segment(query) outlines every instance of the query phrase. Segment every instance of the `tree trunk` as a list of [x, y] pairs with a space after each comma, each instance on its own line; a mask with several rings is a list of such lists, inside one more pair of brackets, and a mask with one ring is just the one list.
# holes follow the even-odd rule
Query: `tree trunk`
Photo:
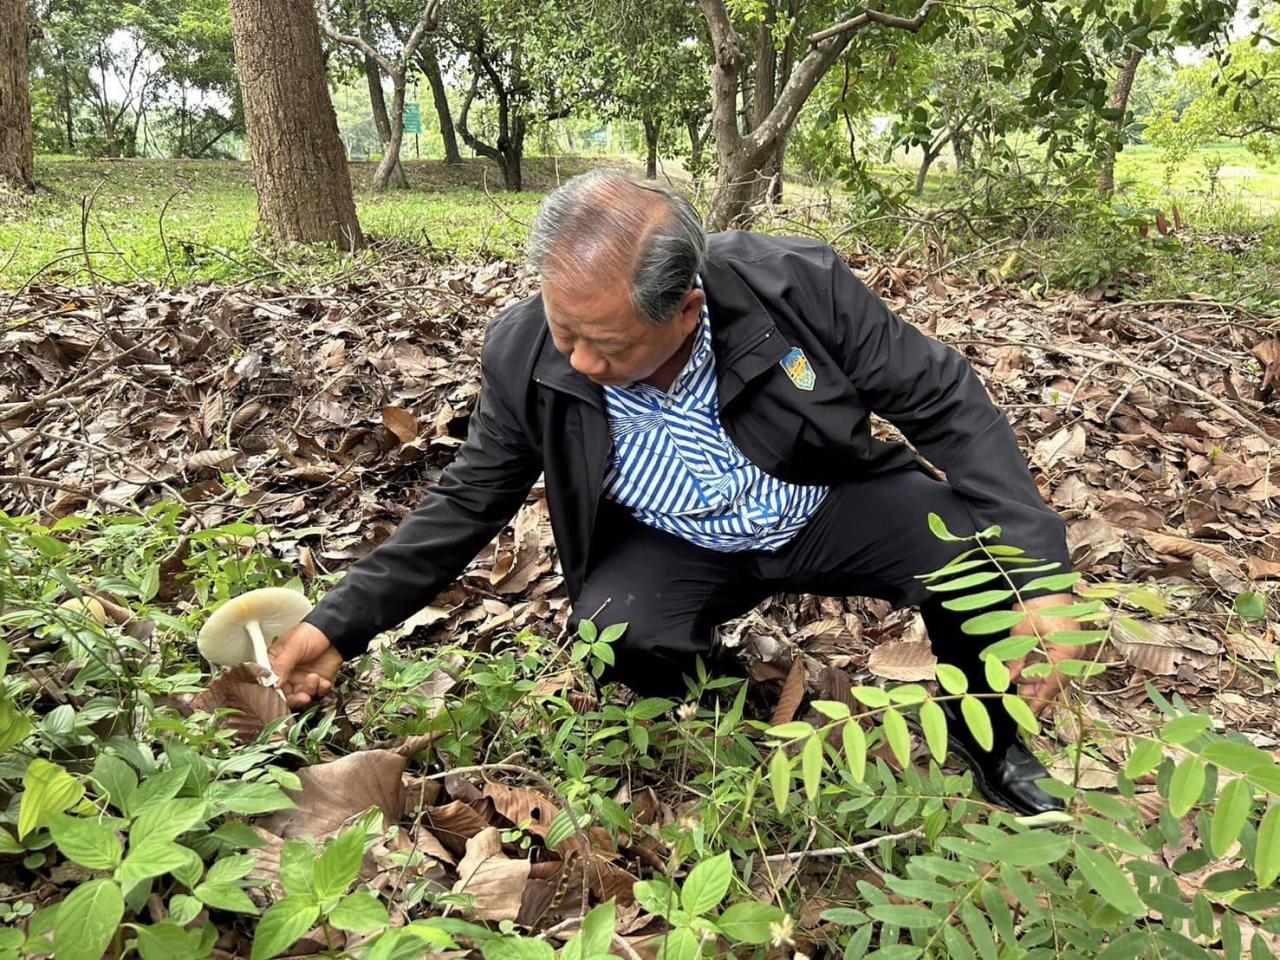
[[1133, 50], [1123, 65], [1117, 77], [1110, 104], [1111, 108], [1120, 111], [1121, 117], [1111, 122], [1112, 133], [1107, 142], [1106, 152], [1099, 170], [1097, 188], [1100, 195], [1110, 197], [1114, 192], [1114, 170], [1118, 139], [1124, 125], [1124, 116], [1137, 69], [1145, 51], [1141, 50]]
[[973, 147], [971, 134], [961, 130], [952, 130], [952, 143], [953, 153], [956, 165], [957, 173], [968, 169], [972, 163]]
[[28, 66], [27, 0], [0, 0], [0, 180], [28, 192], [34, 188], [33, 138]]
[[753, 214], [751, 207], [769, 180], [760, 173], [788, 135], [808, 97], [857, 32], [873, 25], [916, 33], [924, 24], [937, 0], [926, 0], [911, 18], [892, 15], [865, 5], [859, 14], [806, 37], [808, 51], [795, 66], [766, 119], [746, 133], [738, 128], [738, 96], [746, 60], [742, 38], [736, 31], [725, 0], [699, 0], [710, 35], [712, 51], [713, 130], [717, 148], [718, 169], [716, 185], [707, 219], [709, 230], [722, 230], [732, 225], [748, 225]]
[[364, 240], [356, 214], [348, 168], [325, 78], [323, 55], [315, 12], [307, 0], [230, 0], [236, 68], [239, 76], [258, 201], [260, 225], [282, 242], [330, 242], [350, 251], [363, 245]]
[[918, 197], [923, 195], [929, 171], [932, 165], [941, 154], [946, 145], [951, 139], [951, 131], [945, 131], [940, 138], [931, 143], [924, 146], [923, 158], [915, 181], [914, 195]]
[[526, 132], [526, 122], [524, 117], [517, 112], [511, 125], [511, 134], [500, 141], [505, 161], [503, 167], [505, 189], [512, 192], [522, 191], [522, 170], [523, 150]]
[[[391, 147], [393, 139], [393, 125], [388, 115], [382, 84], [382, 74], [376, 60], [367, 54], [362, 54], [363, 65], [370, 96], [371, 109], [383, 152], [384, 163], [380, 165], [374, 181], [374, 189], [383, 189], [390, 184], [400, 187], [409, 187], [409, 182], [399, 158], [399, 147], [402, 137], [395, 137], [395, 149]], [[359, 9], [361, 32], [364, 39], [372, 43], [372, 30], [367, 2], [360, 0]], [[383, 168], [389, 155], [394, 155], [394, 163], [389, 166], [384, 177]], [[401, 129], [403, 124], [403, 113], [399, 116]]]
[[463, 164], [463, 159], [460, 154], [454, 125], [443, 78], [436, 51], [430, 40], [423, 44], [420, 60], [422, 69], [430, 84], [443, 142], [446, 164]]
[[64, 112], [67, 152], [73, 152], [75, 146], [73, 104], [70, 87], [68, 71], [65, 62], [65, 54], [62, 54], [61, 66], [62, 94], [62, 104]]
[[655, 118], [651, 111], [646, 111], [642, 119], [644, 130], [646, 146], [646, 177], [650, 179], [657, 179], [657, 162], [658, 144], [661, 127], [661, 121]]
[[374, 190], [386, 190], [390, 185], [407, 188], [409, 184], [400, 160], [400, 155], [404, 130], [403, 117], [406, 92], [406, 79], [403, 72], [393, 76], [393, 117], [389, 118], [389, 138], [384, 144], [384, 154], [375, 174], [372, 186]]
[[[772, 199], [774, 203], [781, 203], [783, 199], [783, 185], [786, 149], [788, 137], [788, 131], [782, 131], [779, 136], [772, 167], [773, 181]], [[774, 102], [789, 82], [794, 64], [795, 42], [795, 30], [789, 32], [785, 41], [775, 89]], [[788, 14], [793, 20], [796, 15], [796, 0], [788, 0]]]
[[[773, 27], [776, 21], [776, 2], [769, 0], [764, 6], [763, 15], [757, 30], [751, 117], [747, 133], [759, 127], [769, 115], [776, 103], [776, 94], [778, 59], [773, 37]], [[760, 167], [760, 175], [771, 181], [775, 173], [776, 151], [771, 151]]]
[[761, 175], [759, 161], [741, 144], [734, 153], [727, 153], [717, 145], [718, 164], [708, 219], [708, 230], [722, 230], [749, 226], [755, 214], [754, 208], [764, 199], [769, 180]]
[[[516, 108], [512, 109], [512, 96], [496, 70], [485, 58], [482, 49], [473, 51], [473, 80], [459, 115], [457, 129], [466, 144], [479, 155], [492, 160], [498, 165], [503, 177], [505, 190], [518, 193], [522, 188], [522, 163], [526, 121], [521, 112], [520, 100], [516, 100]], [[498, 133], [495, 146], [482, 141], [471, 132], [469, 126], [469, 110], [478, 90], [481, 74], [486, 77], [495, 99], [498, 115]], [[512, 87], [519, 87], [518, 65], [513, 77]]]
[[366, 55], [362, 57], [373, 117], [380, 141], [384, 146], [392, 139], [391, 127], [383, 90], [381, 73], [376, 62]]
[[[371, 109], [380, 142], [385, 146], [391, 139], [391, 128], [382, 86], [381, 72], [375, 59], [367, 54], [362, 54], [363, 65], [370, 97]], [[358, 10], [361, 36], [372, 44], [372, 29], [367, 0], [358, 0]]]

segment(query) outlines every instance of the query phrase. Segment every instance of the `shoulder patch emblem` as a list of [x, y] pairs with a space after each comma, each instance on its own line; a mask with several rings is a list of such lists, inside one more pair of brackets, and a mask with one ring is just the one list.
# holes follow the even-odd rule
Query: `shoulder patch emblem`
[[816, 375], [803, 351], [799, 347], [794, 347], [781, 359], [780, 364], [786, 374], [796, 387], [805, 391], [812, 391], [816, 383]]

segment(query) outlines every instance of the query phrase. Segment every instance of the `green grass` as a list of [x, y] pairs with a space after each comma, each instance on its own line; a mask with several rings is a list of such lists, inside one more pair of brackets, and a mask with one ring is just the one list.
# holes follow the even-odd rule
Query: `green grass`
[[[1203, 147], [1172, 171], [1167, 170], [1158, 148], [1143, 144], [1129, 145], [1117, 156], [1116, 169], [1117, 188], [1122, 194], [1130, 191], [1149, 194], [1156, 203], [1162, 198], [1184, 204], [1217, 193], [1238, 201], [1243, 211], [1259, 216], [1280, 214], [1280, 162], [1266, 162], [1234, 143], [1219, 143]], [[1216, 183], [1211, 172], [1217, 167]]]
[[[163, 283], [262, 281], [308, 283], [403, 254], [468, 261], [519, 256], [536, 206], [546, 191], [564, 178], [598, 164], [636, 166], [627, 158], [527, 158], [524, 193], [510, 194], [498, 189], [496, 166], [479, 158], [455, 167], [431, 159], [406, 163], [411, 189], [374, 194], [369, 187], [375, 164], [351, 164], [359, 217], [374, 246], [354, 259], [324, 247], [276, 251], [255, 240], [257, 210], [249, 164], [226, 161], [121, 160], [100, 161], [48, 156], [36, 160], [41, 189], [32, 199], [0, 193], [0, 289], [49, 282], [83, 283], [89, 279], [81, 243], [81, 204], [92, 198], [87, 239], [93, 272], [107, 281], [146, 280]], [[1134, 207], [1178, 207], [1189, 228], [1176, 242], [1160, 245], [1136, 238], [1136, 228], [1102, 224], [1088, 210], [1025, 247], [1023, 261], [1045, 281], [1083, 288], [1114, 273], [1114, 287], [1132, 298], [1178, 297], [1193, 291], [1224, 299], [1280, 307], [1276, 265], [1280, 258], [1280, 165], [1261, 162], [1235, 144], [1218, 144], [1200, 151], [1167, 178], [1158, 150], [1142, 145], [1126, 147], [1117, 160], [1117, 200]], [[954, 190], [954, 174], [940, 165], [929, 177], [923, 205], [964, 205]], [[914, 177], [909, 158], [880, 168], [883, 179], [909, 185]], [[999, 266], [1008, 251], [994, 248], [989, 257], [964, 258], [964, 271]], [[900, 237], [859, 235], [863, 244], [892, 256]], [[988, 240], [958, 235], [950, 238], [955, 257]], [[845, 233], [844, 218], [862, 219], [857, 210], [838, 214], [830, 235]], [[806, 187], [788, 186], [792, 200], [806, 197]], [[1216, 183], [1207, 176], [1209, 165], [1218, 169]], [[1030, 272], [1014, 283], [1035, 284]], [[793, 231], [785, 222], [769, 229]]]
[[[39, 277], [38, 282], [83, 282], [89, 279], [81, 242], [81, 205], [91, 198], [87, 243], [92, 270], [105, 280], [236, 281], [280, 273], [303, 274], [312, 279], [349, 267], [352, 261], [324, 251], [294, 250], [285, 261], [255, 242], [256, 202], [249, 164], [229, 161], [124, 160], [96, 161], [67, 157], [39, 157], [36, 170], [41, 189], [31, 199], [0, 194], [0, 288], [13, 288]], [[411, 189], [374, 194], [369, 188], [375, 165], [352, 164], [359, 218], [366, 233], [376, 240], [408, 241], [435, 255], [465, 259], [518, 256], [539, 199], [555, 182], [589, 167], [590, 162], [574, 158], [530, 158], [526, 163], [526, 193], [508, 194], [495, 185], [496, 169], [489, 161], [473, 160], [457, 168], [433, 160], [406, 163]], [[364, 256], [377, 258], [377, 248]]]

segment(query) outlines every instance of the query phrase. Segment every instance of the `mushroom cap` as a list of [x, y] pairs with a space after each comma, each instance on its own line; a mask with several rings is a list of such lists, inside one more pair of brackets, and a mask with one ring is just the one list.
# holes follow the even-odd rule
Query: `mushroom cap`
[[273, 587], [254, 590], [229, 600], [212, 613], [198, 634], [197, 645], [200, 652], [211, 664], [225, 666], [255, 661], [252, 640], [246, 626], [251, 621], [257, 621], [268, 647], [281, 635], [299, 623], [313, 607], [303, 593], [287, 588]]
[[105, 610], [101, 602], [93, 597], [85, 596], [81, 597], [72, 597], [60, 602], [60, 608], [83, 615], [93, 620], [100, 626], [104, 626], [107, 618]]

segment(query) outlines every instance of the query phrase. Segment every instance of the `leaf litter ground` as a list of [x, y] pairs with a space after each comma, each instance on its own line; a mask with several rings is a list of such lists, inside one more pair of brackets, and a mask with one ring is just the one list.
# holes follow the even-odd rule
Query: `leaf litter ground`
[[[479, 385], [479, 351], [486, 320], [533, 289], [532, 279], [505, 261], [469, 268], [394, 261], [377, 274], [310, 289], [199, 286], [182, 289], [30, 287], [7, 298], [0, 355], [0, 509], [49, 517], [128, 511], [166, 497], [186, 504], [185, 535], [249, 517], [274, 529], [260, 548], [295, 566], [307, 582], [338, 572], [389, 536], [460, 446]], [[1270, 598], [1279, 575], [1280, 322], [1200, 299], [1112, 305], [1070, 295], [1043, 300], [909, 268], [880, 266], [859, 273], [902, 317], [966, 354], [1011, 420], [1044, 498], [1066, 517], [1073, 564], [1090, 581], [1144, 582], [1163, 589], [1166, 612], [1149, 618], [1150, 636], [1118, 635], [1104, 657], [1112, 668], [1082, 691], [1085, 716], [1119, 735], [1080, 765], [1083, 787], [1114, 787], [1125, 735], [1153, 712], [1148, 688], [1205, 710], [1264, 749], [1276, 750], [1280, 715], [1271, 665], [1278, 653]], [[619, 797], [635, 827], [621, 845], [597, 828], [550, 849], [545, 837], [560, 808], [550, 783], [539, 790], [504, 782], [501, 773], [436, 775], [424, 766], [430, 736], [380, 744], [302, 770], [298, 806], [254, 824], [264, 844], [255, 876], [270, 893], [284, 837], [331, 836], [370, 806], [411, 828], [374, 853], [364, 872], [375, 888], [393, 895], [407, 879], [390, 854], [422, 853], [414, 878], [474, 894], [477, 919], [508, 919], [543, 930], [609, 896], [620, 897], [619, 929], [637, 946], [659, 926], [629, 896], [632, 882], [661, 869], [666, 851], [654, 828], [695, 812], [700, 801], [670, 776], [626, 789]], [[720, 630], [721, 648], [750, 679], [752, 714], [779, 724], [799, 715], [807, 698], [850, 700], [850, 686], [887, 680], [931, 682], [933, 661], [919, 616], [873, 599], [778, 596]], [[559, 636], [568, 612], [540, 484], [506, 531], [392, 639], [490, 649], [526, 628], [543, 637]], [[224, 674], [182, 709], [237, 708], [236, 736], [251, 740], [283, 712], [247, 666]], [[164, 566], [157, 601], [188, 611], [194, 599], [180, 580], [185, 538]], [[355, 677], [339, 707], [348, 730], [358, 729], [371, 676]], [[99, 594], [116, 629], [147, 633], [122, 598]], [[1052, 738], [1071, 743], [1075, 718], [1062, 709], [1037, 745], [1061, 756]], [[545, 680], [539, 693], [566, 692], [581, 711], [594, 708], [596, 691], [567, 689], [561, 674]], [[538, 841], [532, 857], [503, 842], [499, 830], [523, 823]], [[1263, 618], [1243, 622], [1232, 610], [1238, 596], [1263, 595]], [[456, 681], [440, 673], [423, 692], [442, 699]], [[814, 934], [818, 912], [806, 911], [800, 926]]]

